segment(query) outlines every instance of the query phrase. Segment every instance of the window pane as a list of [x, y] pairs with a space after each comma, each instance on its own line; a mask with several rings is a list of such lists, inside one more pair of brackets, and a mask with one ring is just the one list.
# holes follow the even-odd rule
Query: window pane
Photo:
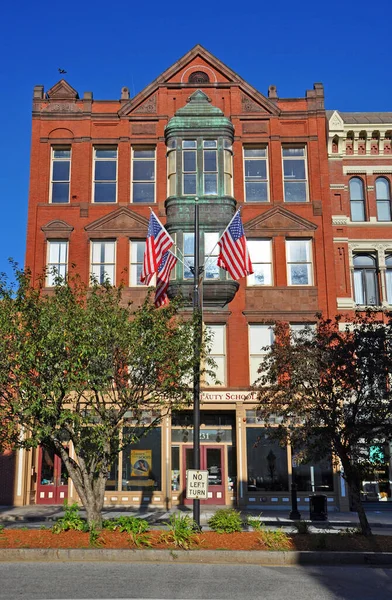
[[95, 161], [95, 181], [116, 181], [116, 161]]
[[53, 181], [69, 181], [70, 163], [69, 161], [54, 161], [53, 164], [53, 173], [52, 177]]
[[208, 325], [207, 328], [213, 335], [212, 336], [211, 354], [225, 354], [225, 325], [220, 326], [214, 325]]
[[377, 201], [377, 217], [378, 221], [390, 221], [391, 219], [391, 209], [390, 202], [388, 201]]
[[216, 140], [204, 140], [203, 145], [204, 148], [215, 148], [217, 147], [217, 143]]
[[231, 152], [227, 151], [225, 151], [224, 154], [224, 171], [227, 173], [232, 173], [232, 156]]
[[248, 248], [252, 263], [255, 262], [271, 262], [271, 242], [268, 240], [251, 240], [247, 240]]
[[215, 174], [205, 174], [204, 177], [204, 193], [207, 195], [213, 195], [217, 194], [217, 175]]
[[213, 172], [217, 171], [217, 158], [216, 151], [204, 151], [204, 171], [207, 172]]
[[306, 182], [285, 182], [284, 186], [285, 192], [285, 202], [306, 202]]
[[354, 297], [356, 304], [363, 305], [365, 304], [363, 285], [362, 276], [362, 271], [358, 270], [354, 270]]
[[392, 304], [392, 270], [387, 269], [386, 272], [386, 282], [387, 300], [388, 304]]
[[361, 221], [365, 221], [365, 217], [364, 202], [362, 201], [352, 201], [350, 202], [351, 212], [351, 220], [356, 222]]
[[310, 283], [309, 270], [309, 265], [296, 265], [292, 264], [290, 267], [290, 273], [291, 277], [290, 284], [293, 285], [307, 285]]
[[52, 194], [51, 203], [67, 203], [69, 200], [69, 183], [52, 183]]
[[190, 140], [183, 140], [182, 145], [183, 148], [196, 148], [197, 146], [196, 141]]
[[376, 181], [376, 194], [377, 200], [389, 200], [390, 198], [390, 194], [389, 181], [384, 178], [378, 178]]
[[168, 172], [171, 173], [175, 173], [176, 171], [176, 153], [174, 152], [170, 152], [168, 156]]
[[186, 174], [184, 176], [184, 190], [183, 192], [186, 196], [187, 194], [192, 195], [196, 194], [196, 175]]
[[246, 198], [246, 202], [268, 202], [267, 182], [246, 182], [245, 186]]
[[244, 148], [244, 157], [248, 158], [249, 157], [266, 157], [266, 148]]
[[272, 278], [271, 265], [267, 265], [261, 264], [253, 263], [254, 274], [248, 277], [248, 285], [272, 285]]
[[188, 151], [183, 153], [183, 168], [184, 172], [195, 172], [196, 170], [196, 152], [192, 151]]
[[71, 151], [68, 149], [53, 149], [53, 158], [70, 158], [71, 154]]
[[154, 203], [154, 183], [133, 183], [133, 190], [132, 199], [134, 203], [143, 203], [141, 202], [150, 203]]
[[95, 183], [95, 187], [94, 202], [116, 202], [116, 183]]
[[309, 243], [306, 241], [293, 240], [287, 242], [288, 253], [288, 257], [290, 262], [304, 262], [309, 260]]
[[284, 157], [288, 156], [304, 156], [305, 154], [304, 149], [303, 147], [295, 148], [291, 148], [283, 147], [283, 155]]
[[273, 337], [273, 333], [272, 328], [268, 325], [251, 325], [249, 328], [249, 336], [250, 354], [261, 354], [263, 347], [271, 345]]
[[354, 266], [359, 267], [357, 266], [368, 267], [376, 267], [376, 262], [374, 257], [370, 255], [360, 255], [360, 254], [354, 256], [353, 261]]
[[184, 254], [187, 255], [193, 255], [194, 249], [194, 234], [192, 233], [184, 233]]
[[104, 262], [107, 263], [114, 263], [115, 246], [115, 242], [104, 242]]
[[245, 176], [250, 179], [251, 177], [256, 178], [266, 179], [266, 160], [245, 160]]
[[133, 164], [133, 179], [137, 181], [154, 181], [155, 175], [155, 161], [135, 161]]
[[376, 274], [375, 270], [364, 270], [366, 286], [366, 304], [371, 305], [377, 305], [378, 303], [377, 285]]
[[49, 242], [49, 254], [48, 259], [49, 257], [49, 263], [56, 263], [59, 261], [60, 247], [61, 242]]
[[277, 441], [270, 439], [266, 428], [250, 427], [246, 427], [247, 460], [248, 482], [248, 491], [288, 491], [288, 478], [287, 447], [281, 447]]
[[95, 149], [95, 154], [96, 158], [117, 158], [117, 150], [115, 149]]
[[148, 494], [156, 490], [161, 490], [162, 486], [161, 479], [162, 464], [161, 445], [161, 428], [157, 427], [150, 430], [147, 435], [143, 435], [143, 431], [137, 432], [140, 439], [137, 443], [127, 446], [123, 452], [123, 464], [122, 491], [141, 491]]
[[304, 161], [300, 160], [296, 160], [284, 159], [284, 179], [292, 179], [305, 180], [305, 165]]
[[153, 149], [147, 149], [143, 150], [134, 150], [133, 156], [137, 159], [140, 158], [155, 158], [155, 150]]
[[363, 200], [364, 198], [363, 187], [363, 183], [361, 179], [357, 178], [352, 178], [349, 183], [350, 193], [350, 200]]

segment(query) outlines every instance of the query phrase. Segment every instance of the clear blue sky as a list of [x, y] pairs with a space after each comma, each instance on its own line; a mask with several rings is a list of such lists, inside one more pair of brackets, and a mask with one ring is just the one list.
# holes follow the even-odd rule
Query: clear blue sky
[[270, 84], [277, 85], [279, 97], [301, 97], [316, 81], [325, 84], [326, 108], [347, 111], [392, 111], [391, 34], [392, 2], [383, 0], [373, 3], [362, 0], [331, 0], [322, 4], [314, 0], [267, 2], [196, 1], [146, 2], [106, 2], [100, 0], [71, 3], [41, 3], [22, 0], [14, 3], [8, 2], [0, 15], [1, 130], [3, 139], [0, 149], [0, 194], [2, 209], [2, 230], [0, 238], [0, 271], [9, 271], [8, 256], [24, 263], [31, 124], [31, 99], [34, 85], [43, 83], [46, 91], [59, 80], [58, 67], [67, 70], [66, 80], [82, 95], [84, 91], [92, 91], [95, 99], [118, 99], [122, 86], [128, 86], [133, 96], [195, 45], [200, 43], [265, 95]]

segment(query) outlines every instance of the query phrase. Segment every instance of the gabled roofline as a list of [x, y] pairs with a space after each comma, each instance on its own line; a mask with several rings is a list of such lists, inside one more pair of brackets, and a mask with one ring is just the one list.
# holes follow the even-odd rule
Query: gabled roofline
[[[201, 45], [197, 44], [177, 61], [162, 73], [132, 99], [125, 103], [118, 112], [119, 116], [125, 116], [133, 109], [140, 104], [156, 90], [162, 84], [173, 76], [190, 61], [194, 59], [198, 55], [215, 66], [224, 75], [235, 84], [239, 85], [251, 98], [258, 102], [269, 112], [273, 115], [279, 115], [281, 112], [277, 106], [262, 94], [216, 57]], [[186, 84], [180, 84], [181, 86], [186, 87]]]

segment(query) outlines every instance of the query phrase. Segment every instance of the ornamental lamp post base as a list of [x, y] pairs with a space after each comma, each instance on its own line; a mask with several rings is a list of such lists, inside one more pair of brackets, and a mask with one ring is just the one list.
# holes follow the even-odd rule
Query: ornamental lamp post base
[[291, 483], [291, 510], [289, 514], [289, 519], [292, 520], [301, 520], [301, 515], [299, 511], [298, 512], [297, 499], [297, 487], [295, 483]]

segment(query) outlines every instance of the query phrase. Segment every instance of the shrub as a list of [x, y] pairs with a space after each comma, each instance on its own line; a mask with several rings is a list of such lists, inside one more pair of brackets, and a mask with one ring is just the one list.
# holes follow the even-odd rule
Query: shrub
[[299, 534], [309, 534], [310, 532], [310, 524], [306, 521], [302, 520], [298, 520], [293, 523], [294, 526]]
[[260, 518], [262, 513], [260, 513], [259, 518], [248, 516], [247, 521], [247, 525], [250, 527], [255, 531], [261, 531], [263, 526], [263, 523]]
[[322, 534], [316, 534], [313, 539], [314, 539], [314, 546], [315, 550], [325, 550], [327, 549], [328, 541], [328, 534], [324, 533], [320, 533]]
[[184, 549], [188, 549], [192, 547], [192, 545], [196, 543], [196, 537], [195, 533], [197, 526], [194, 520], [187, 515], [182, 515], [173, 513], [166, 524], [169, 528], [168, 532], [161, 535], [161, 540], [168, 544], [173, 543], [174, 545]]
[[121, 532], [125, 532], [129, 534], [133, 542], [137, 547], [146, 546], [151, 546], [150, 538], [146, 533], [150, 527], [146, 520], [132, 516], [122, 516], [112, 520], [105, 520], [103, 523], [103, 527], [109, 530], [113, 531], [117, 530]]
[[52, 528], [52, 532], [57, 534], [64, 531], [73, 530], [84, 531], [88, 531], [88, 526], [86, 520], [81, 517], [77, 503], [69, 505], [67, 499], [64, 502], [64, 508], [65, 512], [64, 516], [58, 519]]
[[281, 530], [277, 530], [263, 529], [260, 533], [258, 539], [259, 543], [271, 550], [287, 550], [291, 549], [291, 541], [289, 537], [285, 532]]
[[218, 533], [227, 533], [242, 532], [242, 520], [240, 514], [240, 512], [234, 509], [220, 509], [208, 520], [208, 524], [210, 528]]

